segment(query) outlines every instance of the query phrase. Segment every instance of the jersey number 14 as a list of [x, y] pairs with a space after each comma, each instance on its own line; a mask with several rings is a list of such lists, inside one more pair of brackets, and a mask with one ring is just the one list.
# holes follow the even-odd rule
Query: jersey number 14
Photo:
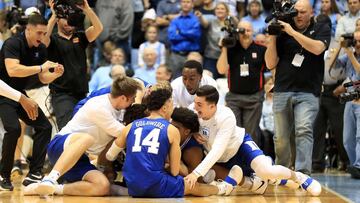
[[[153, 129], [142, 141], [141, 138], [143, 128], [141, 127], [139, 128], [137, 128], [134, 132], [135, 136], [135, 140], [134, 145], [132, 148], [132, 152], [141, 152], [141, 146], [148, 146], [148, 153], [157, 154], [158, 154], [158, 152], [160, 144], [158, 141], [160, 132], [160, 129], [158, 128]], [[141, 145], [140, 143], [141, 141]]]

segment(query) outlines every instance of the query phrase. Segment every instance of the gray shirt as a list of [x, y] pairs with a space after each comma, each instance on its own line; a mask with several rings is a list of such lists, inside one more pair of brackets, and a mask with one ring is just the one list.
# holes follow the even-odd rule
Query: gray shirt
[[224, 34], [221, 30], [222, 26], [223, 27], [220, 22], [217, 18], [212, 18], [207, 22], [209, 23], [207, 33], [206, 32], [207, 41], [206, 48], [204, 54], [205, 57], [213, 59], [217, 59], [220, 55], [221, 51], [218, 45], [220, 39]]
[[101, 0], [96, 2], [96, 11], [99, 18], [103, 25], [103, 31], [99, 37], [99, 40], [102, 42], [108, 39], [113, 40], [111, 41], [117, 42], [120, 40], [127, 40], [131, 34], [134, 17], [134, 13], [132, 4], [132, 0]]

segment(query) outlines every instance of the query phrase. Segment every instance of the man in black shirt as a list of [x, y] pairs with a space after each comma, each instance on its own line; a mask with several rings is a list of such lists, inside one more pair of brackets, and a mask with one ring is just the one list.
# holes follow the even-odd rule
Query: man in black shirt
[[235, 115], [237, 120], [237, 125], [245, 128], [247, 133], [251, 134], [254, 141], [259, 145], [259, 140], [256, 135], [256, 129], [258, 128], [262, 111], [262, 103], [264, 99], [264, 93], [263, 89], [264, 83], [264, 74], [265, 65], [264, 56], [266, 48], [265, 47], [254, 43], [252, 38], [253, 34], [253, 29], [251, 23], [243, 21], [238, 24], [238, 28], [245, 28], [245, 34], [239, 34], [239, 40], [234, 47], [230, 48], [222, 47], [222, 51], [217, 63], [217, 69], [220, 74], [224, 74], [228, 73], [228, 77], [229, 91], [226, 95], [225, 100], [228, 107], [231, 108]]
[[[84, 31], [77, 31], [75, 27], [68, 25], [68, 20], [63, 17], [67, 17], [66, 15], [58, 18], [54, 10], [54, 5], [53, 1], [50, 1], [50, 5], [52, 12], [52, 16], [49, 21], [48, 28], [48, 32], [46, 37], [44, 43], [48, 48], [49, 59], [63, 64], [65, 71], [62, 77], [59, 78], [49, 85], [52, 100], [51, 101], [59, 130], [66, 125], [69, 120], [71, 119], [74, 106], [88, 94], [87, 65], [86, 49], [89, 43], [94, 41], [99, 36], [103, 29], [102, 24], [94, 12], [89, 6], [87, 0], [83, 0], [83, 6], [79, 6], [87, 17], [89, 18], [92, 25]], [[52, 31], [56, 22], [57, 24], [58, 32], [53, 34]]]
[[[46, 29], [47, 21], [40, 15], [34, 14], [29, 17], [28, 24], [25, 31], [18, 35], [12, 37], [5, 41], [0, 53], [0, 79], [7, 83], [8, 85], [26, 95], [25, 90], [30, 80], [33, 80], [35, 75], [43, 83], [47, 84], [61, 76], [64, 71], [62, 65], [50, 61], [46, 61], [47, 53], [46, 48], [42, 41], [46, 33]], [[4, 136], [3, 143], [0, 176], [0, 190], [14, 190], [10, 180], [10, 175], [14, 159], [14, 153], [21, 130], [19, 119], [23, 120], [27, 124], [35, 129], [33, 149], [33, 158], [30, 164], [30, 170], [22, 185], [26, 186], [32, 183], [42, 180], [42, 169], [46, 154], [47, 145], [50, 140], [52, 128], [49, 122], [44, 114], [38, 106], [34, 107], [35, 109], [30, 117], [20, 104], [4, 97], [0, 96], [0, 117], [3, 123], [6, 132]], [[51, 67], [54, 71], [48, 71]]]
[[280, 22], [283, 27], [283, 32], [279, 37], [271, 36], [269, 38], [268, 49], [266, 50], [265, 57], [267, 67], [271, 69], [276, 68], [273, 104], [275, 127], [275, 135], [274, 139], [275, 145], [276, 163], [288, 167], [292, 166], [291, 159], [291, 147], [290, 136], [295, 135], [296, 154], [295, 155], [295, 170], [300, 171], [307, 174], [311, 174], [313, 143], [313, 124], [319, 109], [319, 98], [324, 72], [324, 53], [330, 42], [331, 31], [329, 25], [325, 23], [316, 24], [312, 17], [312, 8], [308, 0], [300, 0], [296, 2], [295, 7], [298, 11], [298, 15], [294, 19], [294, 24], [293, 28], [289, 23]]

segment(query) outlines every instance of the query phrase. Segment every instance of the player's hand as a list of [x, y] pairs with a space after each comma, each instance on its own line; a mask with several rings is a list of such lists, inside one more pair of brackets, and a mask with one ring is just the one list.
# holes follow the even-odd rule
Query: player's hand
[[26, 112], [28, 116], [31, 120], [36, 120], [36, 119], [38, 116], [38, 105], [35, 101], [30, 98], [26, 97], [25, 95], [21, 95], [19, 102], [23, 108]]
[[280, 25], [281, 23], [282, 29], [282, 30], [288, 34], [288, 35], [292, 36], [295, 31], [290, 24], [279, 20]]
[[192, 135], [199, 144], [205, 144], [207, 142], [207, 138], [203, 136], [198, 133], [195, 133]]
[[189, 184], [191, 190], [192, 189], [194, 188], [198, 178], [196, 176], [194, 173], [191, 173], [185, 177], [184, 180], [185, 181]]
[[64, 68], [63, 65], [59, 64], [57, 64], [59, 65], [54, 68], [54, 75], [55, 73], [57, 77], [58, 77], [62, 76], [64, 72]]
[[47, 61], [41, 65], [42, 69], [42, 72], [46, 72], [49, 71], [50, 68], [54, 68], [58, 66], [60, 64], [51, 61]]

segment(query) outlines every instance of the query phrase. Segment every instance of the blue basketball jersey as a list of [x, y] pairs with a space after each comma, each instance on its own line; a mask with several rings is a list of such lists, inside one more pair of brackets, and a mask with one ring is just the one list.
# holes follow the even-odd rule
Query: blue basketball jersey
[[[164, 169], [165, 162], [170, 149], [170, 145], [167, 133], [168, 127], [170, 123], [166, 120], [162, 118], [155, 119], [143, 118], [134, 121], [126, 139], [126, 157], [123, 170], [123, 173], [131, 196], [147, 196], [147, 197], [163, 195], [169, 196], [174, 194], [161, 194], [161, 190], [165, 190], [166, 184], [170, 176]], [[180, 196], [177, 193], [176, 196]]]

